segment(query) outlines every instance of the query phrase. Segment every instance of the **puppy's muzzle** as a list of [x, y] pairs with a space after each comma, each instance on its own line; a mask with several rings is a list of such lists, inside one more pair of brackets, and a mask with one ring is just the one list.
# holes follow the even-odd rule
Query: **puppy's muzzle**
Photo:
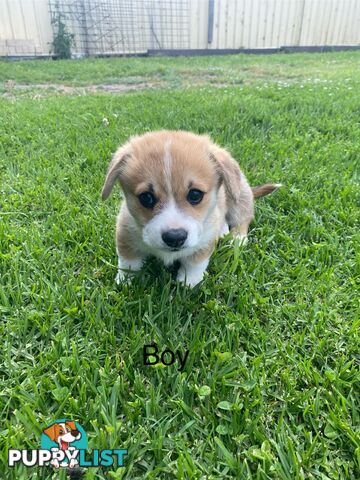
[[187, 238], [188, 234], [188, 232], [181, 228], [179, 229], [171, 229], [163, 233], [162, 234], [162, 239], [166, 245], [170, 247], [171, 248], [177, 249], [181, 247], [185, 242]]

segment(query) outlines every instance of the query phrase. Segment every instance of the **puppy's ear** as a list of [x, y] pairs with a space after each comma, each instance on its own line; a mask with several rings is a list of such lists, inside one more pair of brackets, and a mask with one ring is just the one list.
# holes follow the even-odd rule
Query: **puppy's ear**
[[130, 147], [128, 143], [118, 149], [115, 153], [109, 165], [105, 181], [103, 186], [102, 193], [102, 199], [104, 200], [108, 198], [116, 181], [119, 177], [127, 161], [130, 157]]
[[231, 198], [234, 202], [238, 202], [240, 198], [242, 176], [240, 168], [238, 164], [225, 149], [221, 148], [216, 145], [210, 145], [210, 158], [215, 164], [220, 179], [220, 183], [223, 183], [226, 191], [227, 196]]
[[77, 428], [74, 421], [68, 421], [64, 422], [72, 429], [70, 430], [77, 430]]
[[58, 436], [58, 426], [56, 423], [52, 425], [44, 430], [43, 429], [43, 433], [49, 437], [52, 441], [56, 441], [56, 439]]

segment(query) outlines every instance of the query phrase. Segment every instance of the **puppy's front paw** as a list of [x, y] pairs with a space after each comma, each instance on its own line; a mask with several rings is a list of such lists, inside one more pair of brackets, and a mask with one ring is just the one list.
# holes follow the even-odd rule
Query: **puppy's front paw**
[[123, 276], [123, 272], [121, 272], [120, 269], [117, 273], [116, 277], [115, 278], [115, 282], [118, 286], [119, 285], [124, 277]]
[[119, 269], [115, 278], [115, 283], [118, 285], [122, 284], [120, 283], [125, 283], [129, 285], [131, 284], [131, 279], [132, 281], [131, 275], [128, 274], [122, 270]]
[[223, 222], [225, 223], [223, 224], [221, 229], [220, 232], [219, 236], [220, 238], [225, 236], [230, 232], [229, 225], [228, 226], [227, 222]]
[[131, 284], [132, 279], [135, 273], [141, 269], [143, 262], [143, 258], [138, 258], [131, 260], [127, 260], [120, 256], [118, 258], [118, 271], [115, 280], [116, 284], [124, 283]]
[[183, 266], [182, 265], [179, 269], [177, 276], [177, 281], [181, 282], [188, 286], [192, 288], [198, 284], [199, 283], [200, 283], [204, 276], [204, 271], [200, 272], [201, 271], [191, 271], [190, 268], [187, 272]]
[[248, 242], [248, 238], [246, 235], [238, 234], [237, 234], [233, 236], [233, 237], [230, 241], [230, 242], [234, 247], [238, 247], [245, 246]]
[[209, 261], [209, 257], [208, 257], [200, 261], [195, 261], [189, 258], [183, 260], [179, 269], [177, 277], [177, 280], [192, 288], [202, 281]]

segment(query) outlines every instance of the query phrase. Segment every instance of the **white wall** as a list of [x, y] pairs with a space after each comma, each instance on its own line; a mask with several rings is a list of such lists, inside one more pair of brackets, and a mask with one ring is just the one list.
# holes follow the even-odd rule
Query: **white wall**
[[303, 46], [360, 45], [360, 0], [214, 0], [214, 16], [213, 39], [211, 44], [207, 44], [207, 26], [208, 0], [191, 0], [191, 48], [226, 48], [230, 49], [247, 48], [278, 48], [284, 46]]
[[[213, 42], [208, 43], [208, 0], [129, 0], [118, 0], [119, 8], [123, 8], [132, 19], [122, 15], [121, 27], [125, 34], [123, 42], [112, 42], [110, 28], [108, 36], [97, 36], [95, 31], [89, 31], [89, 38], [93, 33], [100, 41], [92, 42], [90, 53], [142, 53], [158, 47], [149, 27], [149, 12], [152, 12], [153, 27], [156, 31], [156, 37], [160, 39], [162, 48], [171, 49], [203, 49], [278, 48], [282, 46], [331, 46], [360, 45], [360, 0], [214, 0]], [[53, 36], [47, 0], [0, 0], [0, 56], [33, 55], [49, 55]], [[73, 53], [84, 53], [77, 44]], [[176, 17], [179, 11], [186, 12], [186, 16]], [[73, 33], [78, 34], [74, 27], [68, 26], [74, 29]], [[95, 4], [98, 0], [92, 0]]]
[[53, 39], [53, 35], [47, 0], [0, 0], [0, 56], [9, 55], [40, 55], [49, 54], [50, 45]]

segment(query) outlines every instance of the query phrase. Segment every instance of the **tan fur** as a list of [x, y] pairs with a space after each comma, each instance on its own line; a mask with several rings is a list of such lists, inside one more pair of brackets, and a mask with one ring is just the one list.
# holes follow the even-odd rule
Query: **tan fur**
[[281, 184], [276, 184], [269, 183], [261, 185], [254, 187], [252, 187], [252, 191], [255, 199], [256, 198], [257, 198], [268, 195], [281, 186]]
[[125, 202], [120, 211], [117, 219], [116, 238], [117, 252], [127, 259], [130, 260], [137, 258], [140, 254], [139, 250], [134, 246], [136, 245], [134, 241], [136, 236], [138, 233], [134, 226], [134, 221], [127, 208]]
[[[197, 188], [208, 193], [215, 187], [218, 180], [214, 175], [214, 167], [209, 160], [208, 152], [209, 142], [208, 137], [195, 135], [187, 132], [175, 132], [162, 131], [146, 134], [140, 137], [133, 137], [130, 142], [119, 148], [115, 154], [110, 164], [101, 197], [105, 200], [109, 195], [117, 179], [119, 179], [127, 199], [130, 212], [143, 225], [159, 212], [171, 193], [178, 205], [196, 218], [201, 217], [206, 209], [209, 197], [205, 195], [204, 201], [194, 209], [186, 200], [186, 196], [190, 183], [192, 188]], [[138, 202], [136, 197], [143, 191], [149, 190], [149, 185], [160, 200], [153, 210], [146, 209]], [[167, 181], [160, 175], [164, 170], [163, 160], [165, 152], [165, 144], [168, 144], [171, 151], [172, 162], [171, 179], [171, 192]]]
[[250, 223], [251, 222], [245, 222], [241, 224], [234, 227], [233, 228], [233, 234], [236, 236], [245, 237], [247, 236]]
[[[142, 231], [149, 222], [161, 212], [164, 207], [172, 202], [179, 211], [199, 222], [204, 221], [211, 214], [211, 227], [218, 233], [197, 251], [187, 258], [187, 262], [198, 262], [211, 255], [215, 241], [225, 221], [236, 235], [245, 235], [254, 216], [254, 196], [264, 195], [275, 188], [274, 184], [256, 187], [252, 190], [238, 164], [231, 156], [229, 152], [213, 143], [207, 135], [197, 135], [189, 132], [164, 130], [133, 137], [116, 151], [109, 166], [102, 193], [103, 200], [108, 197], [116, 181], [119, 180], [126, 198], [123, 203], [117, 219], [116, 240], [118, 255], [130, 261], [144, 257], [144, 246], [140, 239]], [[138, 197], [142, 192], [151, 192], [158, 199], [155, 207], [151, 209], [143, 207]], [[189, 189], [198, 189], [205, 193], [199, 205], [191, 205], [187, 199]], [[181, 222], [169, 220], [168, 228], [174, 229], [181, 228]], [[212, 205], [216, 198], [215, 209]]]
[[215, 145], [210, 144], [211, 157], [217, 164], [217, 168], [220, 173], [221, 178], [225, 186], [227, 205], [227, 211], [226, 218], [231, 229], [241, 224], [250, 224], [254, 216], [254, 209], [253, 194], [251, 188], [248, 183], [238, 164], [226, 150]]

